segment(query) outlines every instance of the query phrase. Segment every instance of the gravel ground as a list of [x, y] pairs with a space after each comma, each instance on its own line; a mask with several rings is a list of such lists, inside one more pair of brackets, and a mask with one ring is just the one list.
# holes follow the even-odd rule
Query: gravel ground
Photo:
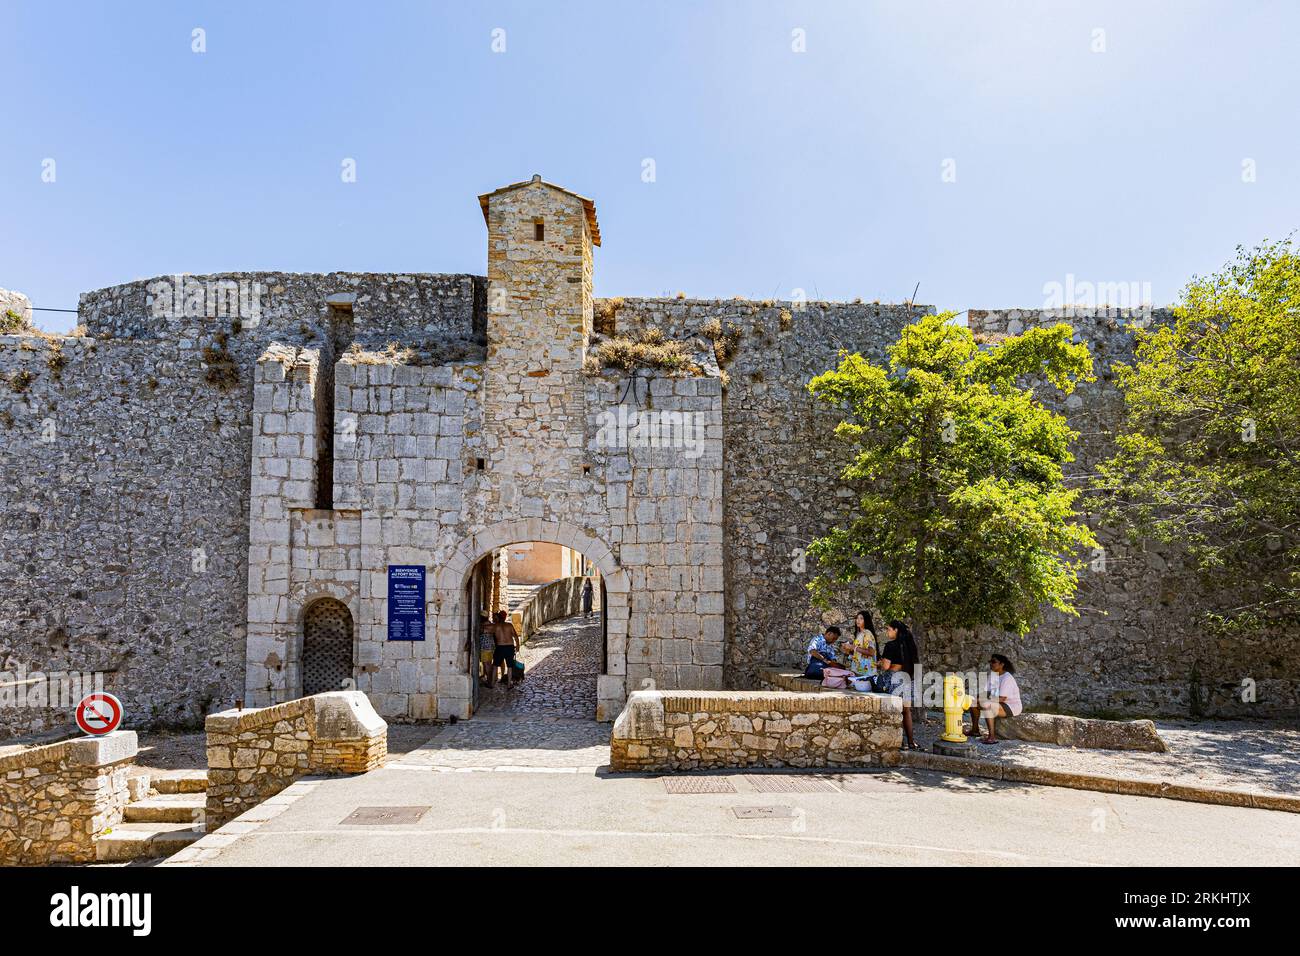
[[[1097, 774], [1230, 789], [1257, 790], [1289, 794], [1300, 793], [1300, 722], [1194, 721], [1155, 721], [1158, 730], [1171, 749], [1166, 753], [1152, 753], [1090, 750], [1016, 741], [1002, 741], [994, 746], [977, 745], [977, 757], [1018, 765], [1085, 774]], [[932, 711], [928, 724], [917, 724], [917, 743], [928, 749], [942, 731], [942, 715]]]

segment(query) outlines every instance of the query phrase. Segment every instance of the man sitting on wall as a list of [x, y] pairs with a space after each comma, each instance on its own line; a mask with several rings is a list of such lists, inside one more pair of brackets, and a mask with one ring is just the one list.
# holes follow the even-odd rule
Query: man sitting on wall
[[813, 638], [808, 647], [808, 659], [804, 676], [820, 681], [824, 678], [824, 667], [840, 667], [836, 645], [840, 641], [841, 631], [837, 626], [831, 625], [826, 628], [823, 634], [817, 635]]

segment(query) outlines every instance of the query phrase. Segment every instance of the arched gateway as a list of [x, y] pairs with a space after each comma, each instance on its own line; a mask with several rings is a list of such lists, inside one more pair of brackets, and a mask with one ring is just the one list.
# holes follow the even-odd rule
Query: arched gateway
[[[563, 545], [581, 553], [593, 563], [600, 572], [605, 589], [604, 627], [604, 670], [597, 679], [597, 720], [610, 720], [621, 707], [625, 693], [626, 659], [629, 612], [629, 582], [627, 573], [617, 562], [609, 546], [581, 529], [564, 522], [526, 519], [497, 522], [462, 540], [435, 576], [430, 598], [431, 609], [436, 608], [439, 649], [465, 645], [470, 610], [466, 605], [466, 585], [475, 564], [499, 549], [523, 541], [537, 541]], [[473, 648], [467, 648], [462, 657], [467, 686], [473, 664]]]
[[[329, 595], [348, 605], [355, 625], [354, 680], [382, 716], [414, 720], [471, 716], [476, 706], [477, 673], [471, 640], [477, 561], [513, 543], [550, 542], [582, 553], [601, 573], [605, 591], [605, 639], [596, 691], [598, 718], [616, 717], [628, 688], [715, 689], [722, 687], [724, 656], [723, 399], [717, 363], [683, 369], [610, 369], [593, 352], [592, 265], [600, 235], [593, 202], [535, 177], [479, 197], [489, 240], [486, 278], [466, 277], [461, 291], [431, 288], [437, 277], [415, 276], [401, 295], [352, 284], [323, 301], [333, 333], [329, 343], [274, 342], [259, 357], [253, 383], [246, 686], [249, 704], [260, 705], [295, 697], [303, 686], [296, 648], [304, 610], [317, 596]], [[466, 333], [444, 349], [427, 345], [445, 302], [468, 302]]]

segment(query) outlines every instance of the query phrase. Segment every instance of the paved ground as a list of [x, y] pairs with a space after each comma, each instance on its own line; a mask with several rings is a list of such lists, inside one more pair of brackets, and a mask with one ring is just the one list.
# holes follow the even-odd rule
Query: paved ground
[[[439, 737], [437, 760], [443, 766], [471, 766], [486, 752], [499, 752], [499, 763], [536, 759], [533, 751], [555, 751], [563, 755], [567, 766], [594, 768], [607, 763], [609, 726], [588, 723], [595, 710], [595, 681], [600, 668], [600, 625], [597, 613], [589, 621], [579, 616], [552, 622], [539, 629], [520, 654], [529, 675], [516, 688], [483, 688], [479, 713], [472, 722], [456, 724]], [[1171, 750], [1165, 754], [1081, 750], [1034, 743], [1004, 741], [994, 748], [978, 747], [976, 754], [1014, 764], [1084, 774], [1101, 774], [1222, 788], [1251, 789], [1294, 794], [1300, 791], [1300, 724], [1292, 722], [1204, 721], [1156, 721]], [[166, 735], [142, 734], [140, 766], [165, 769], [206, 766], [203, 734]], [[389, 724], [389, 753], [403, 755], [424, 743], [437, 727]], [[941, 716], [932, 713], [929, 723], [917, 725], [917, 740], [928, 749], [942, 730]], [[491, 732], [475, 726], [491, 721]], [[521, 751], [519, 758], [506, 751]]]
[[503, 685], [480, 689], [480, 714], [508, 715], [543, 714], [550, 716], [592, 719], [596, 709], [596, 679], [601, 669], [601, 627], [599, 613], [593, 613], [590, 619], [579, 616], [561, 619], [545, 624], [535, 632], [518, 655], [525, 666], [525, 679], [515, 687], [507, 688]]
[[[977, 746], [974, 757], [998, 759], [1008, 764], [1083, 774], [1096, 774], [1227, 789], [1257, 790], [1295, 795], [1300, 789], [1300, 725], [1293, 722], [1201, 721], [1160, 721], [1155, 724], [1171, 749], [1166, 753], [1151, 753], [1090, 750], [1016, 741], [1002, 741], [995, 746]], [[917, 727], [916, 740], [928, 750], [942, 731], [941, 717], [933, 715], [928, 724]]]
[[[314, 865], [318, 866], [476, 864], [736, 864], [1157, 865], [1292, 865], [1300, 855], [1300, 818], [1293, 814], [964, 779], [916, 772], [818, 774], [750, 773], [664, 777], [609, 774], [595, 766], [602, 759], [606, 729], [587, 722], [559, 720], [536, 722], [501, 718], [463, 723], [443, 729], [424, 746], [365, 776], [302, 781], [288, 798], [268, 800], [260, 820], [237, 827], [239, 835], [217, 834], [211, 850], [197, 855], [199, 865]], [[414, 807], [408, 821], [367, 826], [341, 822], [360, 807]], [[668, 780], [698, 789], [723, 787], [727, 792], [669, 793]]]
[[[1089, 865], [1234, 865], [1293, 864], [1300, 856], [1300, 815], [899, 771], [880, 773], [749, 773], [658, 776], [608, 774], [610, 726], [589, 720], [595, 705], [595, 676], [599, 668], [599, 622], [570, 618], [541, 628], [522, 654], [529, 675], [520, 687], [485, 692], [477, 717], [442, 727], [390, 725], [388, 764], [361, 777], [303, 780], [181, 856], [198, 865], [660, 864]], [[1107, 754], [1008, 741], [995, 750], [1006, 761], [1181, 777], [1219, 777], [1253, 786], [1288, 786], [1300, 769], [1300, 732], [1273, 725], [1209, 724], [1163, 726], [1174, 754]], [[371, 825], [343, 821], [362, 808], [407, 808], [406, 816]], [[151, 765], [183, 759], [184, 742], [162, 740], [141, 758]], [[939, 732], [934, 719], [918, 735], [925, 741]], [[669, 784], [696, 792], [670, 793]]]

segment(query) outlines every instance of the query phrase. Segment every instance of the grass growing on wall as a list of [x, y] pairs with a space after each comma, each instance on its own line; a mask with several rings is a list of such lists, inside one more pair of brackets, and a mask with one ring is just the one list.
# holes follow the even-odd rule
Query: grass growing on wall
[[0, 318], [0, 334], [16, 334], [30, 330], [31, 327], [21, 314], [12, 309], [7, 309]]
[[686, 343], [667, 339], [661, 330], [652, 327], [632, 336], [615, 336], [595, 344], [586, 360], [587, 371], [597, 372], [604, 368], [617, 368], [629, 371], [641, 368], [656, 369], [679, 375], [702, 374], [702, 368], [692, 360]]

